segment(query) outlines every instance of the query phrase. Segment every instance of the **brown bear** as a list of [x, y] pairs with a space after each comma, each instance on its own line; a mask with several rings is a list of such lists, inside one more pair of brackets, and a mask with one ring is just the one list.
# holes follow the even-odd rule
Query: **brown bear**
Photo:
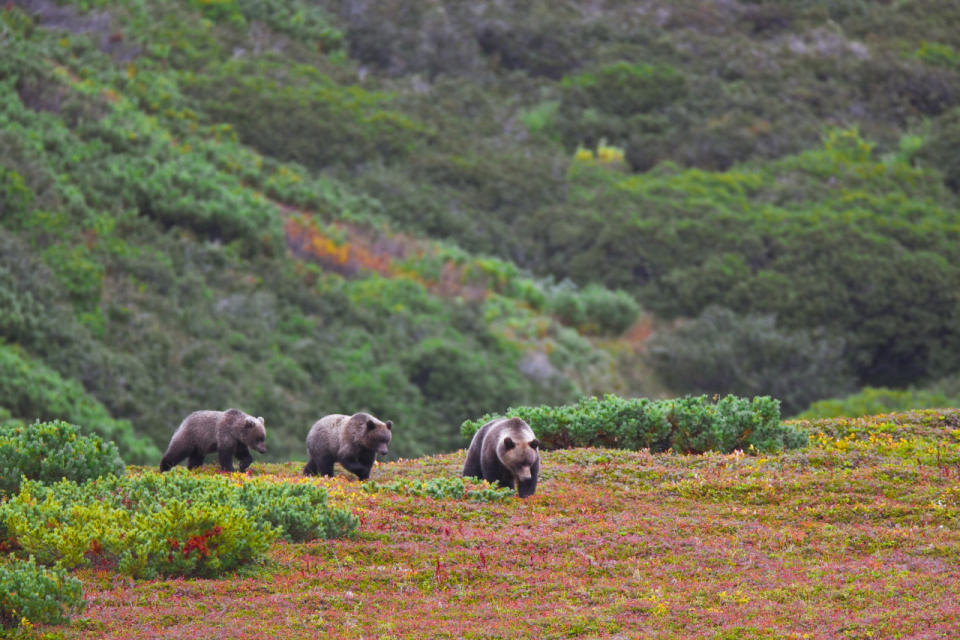
[[187, 465], [189, 470], [203, 464], [206, 455], [218, 450], [221, 469], [225, 471], [233, 471], [233, 457], [237, 456], [240, 472], [245, 471], [253, 460], [249, 447], [265, 454], [265, 426], [263, 417], [253, 417], [237, 409], [230, 409], [226, 411], [195, 411], [185, 418], [173, 435], [160, 464], [160, 471], [165, 472], [189, 456]]
[[338, 462], [347, 470], [357, 475], [360, 480], [368, 479], [377, 454], [388, 454], [388, 444], [391, 440], [393, 423], [389, 420], [384, 422], [367, 413], [360, 412], [349, 416], [341, 414], [333, 414], [325, 416], [312, 425], [306, 439], [309, 460], [302, 471], [306, 475], [318, 475], [333, 476], [334, 462]]
[[499, 483], [500, 486], [513, 489], [516, 485], [519, 497], [526, 498], [535, 492], [540, 466], [539, 443], [529, 425], [520, 418], [499, 418], [491, 421], [482, 426], [473, 436], [467, 454], [462, 475]]

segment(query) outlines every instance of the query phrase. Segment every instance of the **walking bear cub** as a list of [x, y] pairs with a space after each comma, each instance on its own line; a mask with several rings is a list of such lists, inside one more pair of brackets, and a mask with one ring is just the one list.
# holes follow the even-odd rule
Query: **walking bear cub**
[[196, 411], [185, 418], [173, 435], [160, 464], [160, 471], [165, 472], [189, 456], [187, 465], [189, 470], [203, 464], [206, 455], [218, 450], [221, 469], [225, 471], [233, 471], [233, 456], [238, 459], [240, 472], [245, 471], [254, 460], [248, 448], [252, 448], [261, 453], [266, 453], [265, 440], [266, 436], [264, 420], [261, 416], [255, 418], [237, 409], [230, 409], [226, 411]]
[[392, 420], [384, 422], [369, 414], [361, 412], [352, 415], [334, 414], [323, 417], [312, 426], [306, 438], [307, 449], [309, 460], [303, 471], [305, 475], [318, 475], [333, 476], [334, 462], [338, 462], [347, 470], [357, 475], [360, 480], [366, 480], [369, 476], [377, 454], [386, 455], [392, 434]]
[[519, 497], [524, 498], [534, 494], [536, 487], [540, 465], [539, 443], [529, 425], [520, 418], [500, 418], [486, 423], [474, 435], [469, 447], [462, 475], [499, 483], [502, 487], [511, 488], [516, 486]]

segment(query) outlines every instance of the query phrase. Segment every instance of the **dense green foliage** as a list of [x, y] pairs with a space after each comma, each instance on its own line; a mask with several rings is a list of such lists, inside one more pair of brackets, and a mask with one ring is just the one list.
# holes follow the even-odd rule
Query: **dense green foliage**
[[[154, 461], [159, 454], [157, 446], [144, 437], [136, 435], [128, 421], [113, 419], [103, 405], [84, 391], [76, 381], [63, 379], [59, 374], [42, 364], [28, 359], [19, 350], [0, 343], [0, 406], [13, 416], [29, 416], [45, 420], [60, 417], [77, 425], [82, 425], [82, 430], [105, 440], [126, 459], [132, 462]], [[20, 430], [21, 437], [29, 441], [33, 436], [32, 427], [25, 427]], [[57, 443], [49, 443], [52, 448], [45, 450], [41, 448], [38, 452], [49, 454], [57, 449]], [[34, 444], [41, 447], [46, 446], [38, 439]]]
[[673, 329], [659, 332], [648, 341], [646, 359], [652, 368], [669, 388], [685, 388], [698, 393], [708, 393], [716, 389], [722, 389], [746, 396], [768, 393], [780, 400], [784, 412], [789, 415], [807, 407], [812, 400], [852, 389], [853, 381], [843, 354], [844, 341], [803, 330], [777, 328], [775, 317], [754, 315], [740, 316], [729, 310], [717, 307], [709, 307], [695, 319]]
[[18, 493], [0, 505], [0, 523], [4, 531], [4, 544], [47, 564], [59, 563], [66, 567], [90, 566], [113, 569], [133, 577], [175, 576], [217, 576], [261, 559], [273, 541], [280, 537], [296, 541], [351, 535], [359, 523], [349, 511], [327, 504], [327, 490], [313, 484], [275, 485], [265, 481], [244, 481], [226, 476], [202, 476], [177, 470], [164, 474], [148, 472], [136, 477], [110, 477], [79, 484], [64, 481], [49, 485], [27, 480]]
[[485, 423], [497, 417], [519, 417], [529, 424], [543, 445], [548, 448], [590, 447], [606, 447], [659, 452], [670, 450], [682, 453], [701, 453], [709, 451], [728, 453], [735, 450], [780, 451], [801, 447], [807, 443], [807, 434], [789, 425], [781, 424], [779, 401], [766, 397], [742, 398], [730, 395], [725, 397], [689, 396], [670, 400], [626, 399], [607, 394], [603, 399], [586, 398], [574, 405], [518, 407], [511, 408], [502, 416], [486, 415], [476, 420], [464, 422], [461, 427], [462, 434], [469, 438]]
[[910, 388], [902, 390], [895, 389], [866, 387], [857, 393], [842, 397], [819, 400], [811, 404], [809, 408], [799, 413], [795, 418], [811, 420], [839, 417], [849, 417], [868, 416], [924, 408], [960, 407], [960, 378], [954, 378], [940, 381], [930, 387], [922, 389]]
[[0, 425], [0, 495], [17, 493], [22, 478], [42, 482], [55, 482], [63, 479], [78, 483], [110, 475], [123, 476], [125, 467], [114, 442], [104, 442], [98, 435], [82, 435], [76, 426], [60, 421], [53, 421], [26, 425]]
[[[50, 13], [29, 2], [13, 2], [0, 13], [0, 361], [0, 414], [25, 422], [59, 417], [113, 440], [129, 462], [155, 461], [176, 425], [192, 410], [236, 407], [267, 418], [271, 458], [303, 457], [305, 432], [320, 415], [365, 409], [398, 424], [394, 455], [410, 456], [458, 447], [457, 425], [467, 418], [521, 404], [566, 403], [591, 394], [724, 393], [778, 396], [790, 413], [817, 399], [867, 385], [922, 385], [960, 370], [960, 226], [956, 156], [960, 102], [960, 8], [947, 0], [924, 3], [659, 1], [638, 10], [633, 3], [474, 2], [403, 0], [388, 3], [221, 0], [72, 0]], [[638, 359], [637, 318], [657, 329], [645, 366]]]
[[69, 575], [60, 567], [51, 568], [38, 565], [32, 556], [24, 560], [9, 556], [0, 559], [0, 604], [0, 629], [8, 629], [36, 623], [49, 624], [60, 624], [68, 621], [71, 613], [83, 610], [82, 586], [79, 580]]

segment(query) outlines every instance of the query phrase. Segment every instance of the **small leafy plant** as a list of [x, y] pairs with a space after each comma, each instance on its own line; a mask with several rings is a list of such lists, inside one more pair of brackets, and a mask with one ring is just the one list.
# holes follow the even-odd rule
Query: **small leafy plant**
[[[725, 452], [751, 448], [765, 452], [797, 448], [807, 444], [808, 434], [793, 426], [780, 423], [779, 401], [765, 395], [750, 399], [729, 395], [720, 399], [706, 396], [688, 396], [676, 399], [653, 401], [645, 398], [626, 399], [608, 393], [603, 399], [586, 398], [573, 405], [508, 408], [505, 417], [520, 417], [530, 425], [546, 448], [563, 448], [593, 446], [662, 452], [670, 449], [682, 453]], [[499, 416], [488, 414], [475, 421], [465, 421], [461, 427], [461, 434], [469, 438], [485, 423]]]
[[391, 482], [381, 483], [374, 481], [367, 481], [361, 485], [363, 490], [369, 493], [375, 493], [388, 492], [419, 497], [428, 497], [436, 499], [468, 499], [474, 501], [490, 502], [506, 500], [515, 495], [515, 490], [485, 485], [477, 488], [469, 488], [462, 478], [439, 477], [428, 480], [400, 479]]
[[63, 479], [80, 482], [104, 476], [124, 474], [125, 466], [114, 443], [103, 441], [98, 435], [81, 435], [77, 426], [56, 419], [50, 422], [39, 422], [27, 425], [12, 424], [0, 426], [0, 492], [13, 493], [19, 489], [22, 477], [43, 482], [54, 482]]
[[67, 622], [70, 613], [82, 611], [84, 606], [80, 581], [69, 575], [60, 567], [48, 568], [38, 565], [33, 557], [22, 559], [9, 556], [0, 562], [0, 628], [9, 629], [34, 623], [55, 624]]

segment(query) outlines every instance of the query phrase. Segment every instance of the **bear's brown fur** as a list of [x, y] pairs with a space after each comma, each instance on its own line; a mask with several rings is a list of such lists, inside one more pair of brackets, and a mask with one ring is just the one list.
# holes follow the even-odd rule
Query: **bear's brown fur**
[[519, 497], [526, 498], [535, 492], [540, 466], [539, 443], [529, 425], [520, 418], [499, 418], [486, 423], [474, 434], [469, 447], [463, 470], [463, 477], [474, 477], [497, 483], [502, 487], [517, 488]]
[[254, 460], [248, 448], [252, 448], [261, 453], [266, 452], [265, 441], [266, 435], [263, 417], [253, 417], [237, 409], [230, 409], [226, 411], [196, 411], [185, 418], [173, 435], [160, 464], [160, 472], [167, 471], [185, 458], [189, 457], [187, 465], [190, 470], [204, 463], [205, 455], [218, 451], [221, 468], [225, 471], [233, 471], [233, 457], [237, 456], [240, 471], [245, 471]]
[[311, 428], [306, 439], [309, 460], [303, 471], [305, 475], [318, 475], [333, 476], [333, 462], [338, 462], [347, 470], [357, 475], [360, 480], [368, 479], [377, 454], [388, 454], [388, 444], [391, 440], [393, 423], [389, 420], [384, 422], [367, 413], [360, 412], [349, 416], [342, 414], [331, 414], [320, 419]]

